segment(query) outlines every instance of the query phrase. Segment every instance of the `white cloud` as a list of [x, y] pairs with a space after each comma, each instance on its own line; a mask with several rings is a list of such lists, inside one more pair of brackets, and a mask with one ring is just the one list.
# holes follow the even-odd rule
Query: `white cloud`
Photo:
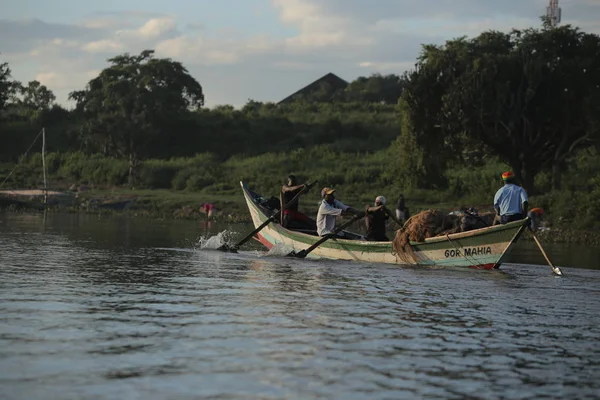
[[175, 20], [172, 18], [153, 18], [146, 22], [146, 23], [136, 30], [132, 31], [124, 30], [126, 31], [118, 31], [117, 34], [138, 36], [142, 38], [158, 38], [165, 34], [174, 30], [176, 26]]
[[225, 47], [220, 43], [213, 40], [208, 40], [201, 37], [192, 38], [184, 36], [180, 36], [173, 39], [168, 39], [156, 44], [155, 48], [157, 56], [162, 57], [168, 57], [180, 60], [193, 60], [193, 63], [199, 65], [208, 65], [231, 64], [235, 63], [239, 61], [240, 51], [235, 51], [235, 48]]
[[287, 45], [293, 48], [297, 46], [301, 48], [312, 47], [324, 47], [340, 44], [349, 38], [349, 30], [352, 20], [349, 18], [341, 17], [333, 13], [326, 12], [322, 5], [324, 3], [302, 0], [272, 0], [272, 4], [279, 10], [280, 20], [284, 23], [289, 24], [295, 27], [299, 30], [299, 34], [286, 40]]
[[123, 24], [119, 21], [112, 18], [105, 17], [103, 18], [97, 18], [89, 19], [81, 23], [80, 26], [91, 29], [104, 29], [108, 30], [111, 29], [115, 29]]
[[90, 70], [88, 71], [80, 71], [76, 72], [68, 71], [50, 71], [37, 73], [34, 79], [53, 90], [69, 90], [82, 89], [88, 81], [98, 76], [101, 70]]
[[121, 43], [114, 40], [106, 39], [96, 41], [84, 44], [81, 49], [90, 53], [113, 53], [111, 54], [117, 53], [123, 51], [124, 47]]

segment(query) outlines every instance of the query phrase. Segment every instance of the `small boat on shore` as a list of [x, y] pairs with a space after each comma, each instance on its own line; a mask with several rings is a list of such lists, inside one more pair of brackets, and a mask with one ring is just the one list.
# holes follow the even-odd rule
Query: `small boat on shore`
[[[524, 220], [463, 232], [428, 238], [421, 242], [410, 242], [411, 251], [401, 254], [395, 253], [392, 241], [384, 242], [365, 241], [360, 234], [344, 231], [345, 238], [334, 237], [324, 242], [307, 255], [312, 258], [323, 258], [404, 265], [443, 266], [456, 266], [480, 269], [495, 269], [507, 261], [513, 247], [529, 223], [529, 218]], [[269, 249], [278, 246], [297, 252], [307, 249], [321, 239], [315, 231], [302, 231], [286, 229], [276, 222], [270, 222], [256, 234], [256, 239]], [[256, 228], [260, 227], [272, 216], [278, 205], [273, 198], [265, 198], [249, 189], [245, 182], [240, 182], [253, 223]]]
[[72, 206], [75, 202], [75, 195], [72, 193], [52, 190], [34, 189], [28, 190], [21, 189], [17, 190], [0, 190], [0, 208], [8, 208], [12, 207], [18, 209], [30, 209], [43, 211], [47, 206]]
[[104, 209], [116, 211], [124, 211], [130, 208], [130, 207], [137, 198], [130, 198], [129, 199], [112, 201], [101, 203], [94, 203], [95, 208]]

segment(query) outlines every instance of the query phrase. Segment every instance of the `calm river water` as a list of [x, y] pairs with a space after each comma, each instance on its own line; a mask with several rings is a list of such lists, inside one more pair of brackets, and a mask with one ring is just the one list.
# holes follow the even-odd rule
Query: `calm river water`
[[0, 399], [179, 399], [196, 398], [293, 399], [297, 398], [386, 399], [440, 398], [445, 399], [600, 399], [600, 249], [546, 245], [546, 251], [567, 276], [555, 278], [532, 243], [521, 243], [513, 261], [498, 271], [479, 271], [463, 269], [401, 268], [389, 265], [287, 258], [268, 255], [253, 243], [238, 254], [197, 249], [198, 237], [228, 229], [238, 232], [236, 239], [252, 230], [249, 225], [207, 227], [197, 222], [143, 220], [75, 215], [28, 215], [0, 213]]

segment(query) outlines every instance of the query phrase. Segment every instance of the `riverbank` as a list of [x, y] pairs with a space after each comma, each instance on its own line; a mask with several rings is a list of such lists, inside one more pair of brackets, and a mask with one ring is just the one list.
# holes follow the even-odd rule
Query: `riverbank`
[[[217, 209], [217, 218], [222, 221], [237, 222], [251, 222], [242, 196], [226, 195], [207, 195], [194, 192], [158, 189], [150, 190], [133, 190], [125, 188], [114, 189], [87, 190], [79, 192], [61, 192], [68, 194], [60, 197], [50, 197], [48, 211], [53, 212], [104, 214], [121, 214], [141, 218], [164, 219], [183, 219], [194, 220], [207, 217], [200, 206], [204, 203], [213, 203]], [[34, 191], [26, 193], [12, 192], [16, 195], [9, 198], [5, 197], [0, 197], [0, 208], [18, 212], [40, 211], [44, 208], [40, 196], [33, 196]]]
[[[132, 218], [199, 220], [207, 218], [200, 206], [204, 203], [213, 203], [217, 209], [216, 220], [223, 222], [240, 223], [250, 223], [251, 221], [244, 198], [241, 194], [206, 194], [197, 192], [160, 189], [148, 190], [133, 190], [124, 188], [89, 190], [71, 194], [72, 201], [47, 207], [50, 213], [74, 213], [107, 215], [125, 215]], [[576, 230], [569, 226], [538, 231], [537, 236], [545, 243], [572, 243], [590, 245], [600, 245], [600, 232]], [[35, 203], [31, 197], [18, 206], [0, 202], [0, 208], [15, 212], [38, 212], [43, 209], [40, 202]], [[422, 202], [418, 204], [411, 204], [411, 213], [415, 214], [422, 210], [433, 208], [451, 211], [461, 208], [450, 203], [442, 204], [430, 204]], [[303, 209], [316, 212], [320, 200], [316, 195], [312, 194], [304, 198], [299, 206]], [[363, 205], [368, 200], [349, 196], [343, 200], [346, 204]], [[479, 206], [479, 212], [491, 211], [483, 206]], [[524, 240], [531, 240], [530, 235], [524, 235]]]

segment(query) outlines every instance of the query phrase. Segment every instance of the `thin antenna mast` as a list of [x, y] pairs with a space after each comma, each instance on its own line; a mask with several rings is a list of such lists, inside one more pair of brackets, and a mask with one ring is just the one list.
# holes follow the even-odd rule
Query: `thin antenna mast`
[[562, 11], [560, 7], [558, 5], [558, 0], [550, 0], [549, 6], [547, 7], [547, 11], [546, 16], [549, 22], [551, 27], [556, 27], [561, 21], [561, 15]]

